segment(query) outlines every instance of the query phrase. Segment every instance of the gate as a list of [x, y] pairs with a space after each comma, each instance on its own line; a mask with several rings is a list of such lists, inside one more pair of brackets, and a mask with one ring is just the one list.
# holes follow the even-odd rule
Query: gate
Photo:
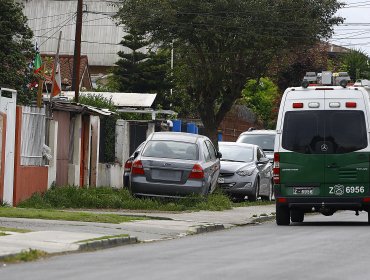
[[[2, 146], [1, 159], [0, 157], [1, 162], [0, 166], [1, 170], [0, 174], [2, 175], [0, 179], [0, 200], [7, 203], [13, 205], [14, 172], [14, 162], [15, 140], [16, 112], [16, 105], [17, 93], [15, 90], [3, 88], [0, 88], [0, 113], [4, 121], [2, 127], [2, 141], [1, 148]], [[3, 142], [5, 139], [5, 143]]]
[[147, 122], [130, 122], [130, 156], [142, 142], [146, 140], [147, 136], [148, 124]]

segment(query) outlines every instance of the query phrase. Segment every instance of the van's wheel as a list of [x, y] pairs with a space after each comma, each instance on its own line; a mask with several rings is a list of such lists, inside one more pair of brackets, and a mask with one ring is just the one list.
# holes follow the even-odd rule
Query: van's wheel
[[255, 202], [257, 200], [259, 193], [259, 178], [256, 178], [255, 183], [254, 181], [253, 193], [252, 195], [248, 195], [248, 201], [253, 202]]
[[296, 222], [300, 223], [304, 221], [304, 212], [302, 210], [298, 209], [292, 209], [290, 212], [291, 218], [291, 220], [292, 222]]
[[288, 206], [284, 205], [278, 205], [277, 203], [276, 208], [276, 224], [279, 225], [289, 225], [290, 223], [290, 210]]

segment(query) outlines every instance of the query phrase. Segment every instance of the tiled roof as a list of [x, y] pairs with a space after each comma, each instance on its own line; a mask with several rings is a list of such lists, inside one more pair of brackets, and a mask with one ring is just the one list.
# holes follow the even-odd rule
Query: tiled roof
[[[59, 58], [61, 70], [61, 77], [62, 85], [68, 86], [72, 86], [73, 66], [74, 59], [73, 55], [59, 55]], [[88, 76], [88, 80], [87, 84], [91, 84], [89, 72], [85, 70], [88, 69], [88, 57], [82, 54], [80, 64], [80, 81], [86, 78], [86, 73]], [[49, 54], [41, 54], [42, 60], [46, 65], [46, 74], [51, 76], [51, 72], [53, 67], [55, 55]], [[86, 83], [84, 80], [83, 85], [84, 83], [86, 87]]]

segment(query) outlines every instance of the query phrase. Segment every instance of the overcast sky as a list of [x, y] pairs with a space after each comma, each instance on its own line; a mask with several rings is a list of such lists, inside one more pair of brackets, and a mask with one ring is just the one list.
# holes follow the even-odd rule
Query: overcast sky
[[370, 1], [360, 0], [341, 0], [348, 5], [337, 13], [346, 19], [345, 20], [344, 24], [339, 26], [335, 29], [335, 33], [333, 37], [330, 41], [335, 44], [351, 48], [359, 49], [364, 51], [370, 56]]

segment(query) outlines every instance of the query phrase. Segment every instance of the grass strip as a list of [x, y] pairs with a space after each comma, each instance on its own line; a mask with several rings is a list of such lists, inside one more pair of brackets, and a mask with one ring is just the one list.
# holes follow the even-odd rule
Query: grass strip
[[148, 218], [122, 216], [114, 214], [98, 214], [83, 212], [71, 212], [54, 210], [36, 209], [15, 208], [5, 207], [0, 207], [0, 217], [20, 218], [35, 219], [59, 220], [72, 221], [91, 222], [110, 223], [117, 224], [130, 221], [147, 219]]
[[17, 254], [10, 256], [2, 258], [1, 261], [6, 263], [10, 263], [27, 262], [33, 261], [37, 260], [41, 258], [47, 257], [48, 255], [46, 252], [38, 250], [30, 249], [27, 251], [28, 250], [23, 250], [23, 251]]
[[118, 235], [113, 235], [103, 236], [101, 237], [88, 239], [76, 242], [77, 243], [82, 243], [96, 241], [109, 239], [116, 238], [129, 237], [129, 235], [127, 234], [122, 234]]
[[0, 231], [16, 232], [19, 233], [26, 233], [31, 232], [31, 230], [23, 229], [16, 228], [0, 227]]
[[0, 236], [4, 236], [8, 235], [8, 234], [4, 232], [0, 232]]
[[51, 209], [55, 208], [60, 209], [68, 208], [75, 209], [117, 209], [140, 210], [173, 211], [198, 211], [202, 210], [215, 211], [221, 211], [232, 208], [232, 204], [229, 198], [225, 195], [221, 193], [215, 193], [205, 198], [197, 196], [189, 197], [181, 199], [140, 198], [132, 197], [127, 189], [116, 189], [104, 187], [94, 188], [79, 188], [72, 186], [66, 187], [58, 187], [52, 188], [43, 194], [35, 194], [29, 199], [21, 203], [18, 207], [46, 209]]

